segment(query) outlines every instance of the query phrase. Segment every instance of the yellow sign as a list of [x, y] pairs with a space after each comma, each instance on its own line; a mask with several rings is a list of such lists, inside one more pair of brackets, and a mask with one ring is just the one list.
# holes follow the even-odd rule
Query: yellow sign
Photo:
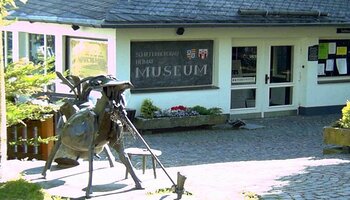
[[347, 47], [346, 46], [344, 47], [337, 47], [336, 55], [347, 55]]
[[84, 39], [70, 38], [69, 45], [70, 43], [70, 70], [71, 74], [81, 77], [95, 76], [98, 75], [107, 74], [107, 64], [108, 60], [107, 51], [107, 42], [105, 41], [94, 40]]

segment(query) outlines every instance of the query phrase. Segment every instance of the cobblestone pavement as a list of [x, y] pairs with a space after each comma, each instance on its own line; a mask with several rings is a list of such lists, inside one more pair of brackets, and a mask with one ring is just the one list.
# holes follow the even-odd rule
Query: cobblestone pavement
[[[331, 124], [334, 120], [339, 119], [339, 115], [328, 115], [324, 116], [314, 116], [310, 117], [296, 116], [248, 120], [244, 120], [247, 123], [265, 126], [262, 128], [253, 130], [239, 129], [233, 129], [228, 126], [217, 127], [211, 130], [196, 130], [181, 132], [174, 132], [153, 134], [145, 135], [144, 137], [151, 147], [162, 151], [163, 153], [160, 159], [166, 167], [173, 167], [222, 163], [242, 163], [242, 166], [249, 167], [249, 162], [253, 165], [263, 165], [260, 169], [268, 174], [280, 170], [282, 171], [275, 183], [266, 188], [264, 187], [265, 182], [261, 182], [262, 186], [256, 185], [245, 189], [260, 194], [265, 199], [350, 199], [350, 175], [349, 166], [350, 156], [347, 154], [341, 154], [323, 155], [323, 148], [328, 147], [323, 145], [322, 128], [326, 125]], [[138, 141], [128, 138], [129, 144], [133, 146], [141, 144]], [[245, 174], [254, 178], [254, 171], [259, 169], [251, 169], [253, 174]], [[216, 168], [221, 173], [226, 173], [225, 169]], [[203, 179], [205, 179], [205, 174], [203, 174]], [[233, 182], [238, 180], [228, 180]], [[136, 165], [140, 165], [139, 161]]]
[[[258, 194], [265, 200], [273, 200], [278, 199], [285, 200], [300, 200], [331, 199], [341, 200], [350, 199], [350, 154], [335, 154], [323, 155], [323, 149], [330, 146], [323, 145], [322, 128], [340, 117], [337, 115], [327, 115], [323, 116], [295, 116], [247, 120], [243, 120], [247, 123], [264, 126], [256, 130], [234, 129], [228, 125], [219, 126], [211, 129], [203, 129], [147, 134], [143, 136], [152, 148], [161, 150], [162, 154], [159, 159], [172, 177], [179, 171], [187, 176], [186, 189], [194, 194], [193, 196], [184, 196], [183, 199], [214, 200], [244, 200], [242, 192], [252, 192]], [[163, 200], [174, 199], [173, 195], [146, 195], [146, 192], [171, 186], [169, 180], [159, 168], [157, 172], [158, 178], [154, 180], [149, 162], [146, 174], [141, 174], [139, 170], [140, 178], [145, 185], [146, 191], [132, 190], [133, 184], [131, 179], [124, 179], [125, 168], [117, 165], [118, 170], [102, 166], [109, 166], [105, 163], [96, 163], [93, 182], [93, 199], [125, 199], [129, 200], [156, 199]], [[86, 187], [86, 167], [58, 170], [54, 170], [48, 175], [46, 180], [39, 178], [44, 163], [38, 163], [36, 167], [26, 171], [27, 176], [30, 180], [42, 184], [50, 193], [63, 196], [71, 197], [71, 199], [82, 199], [84, 192], [81, 188]], [[126, 135], [126, 147], [143, 147], [140, 141]], [[141, 161], [134, 158], [133, 163], [140, 170]], [[113, 176], [106, 176], [106, 174], [113, 174]], [[115, 177], [120, 180], [116, 181]]]

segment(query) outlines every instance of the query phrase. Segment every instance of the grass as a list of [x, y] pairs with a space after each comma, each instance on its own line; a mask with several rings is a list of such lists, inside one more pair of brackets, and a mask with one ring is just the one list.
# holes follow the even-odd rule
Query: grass
[[262, 198], [258, 195], [252, 192], [243, 192], [244, 198], [244, 200], [262, 200]]
[[26, 180], [22, 178], [18, 178], [20, 179], [12, 180], [2, 183], [0, 183], [0, 199], [13, 200], [69, 200], [66, 198], [62, 198], [57, 196], [53, 196], [47, 193], [40, 185], [33, 183], [31, 183]]
[[[158, 189], [154, 192], [148, 192], [147, 195], [163, 194], [165, 194], [174, 193], [174, 189], [172, 188], [160, 188], [162, 189]], [[185, 190], [183, 195], [191, 196], [194, 195], [190, 192], [186, 191]]]

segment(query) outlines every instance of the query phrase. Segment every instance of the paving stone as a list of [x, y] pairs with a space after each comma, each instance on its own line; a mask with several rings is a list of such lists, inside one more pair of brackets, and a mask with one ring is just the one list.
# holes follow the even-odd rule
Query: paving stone
[[[251, 130], [219, 128], [211, 129], [202, 129], [174, 132], [166, 132], [144, 135], [145, 139], [152, 148], [162, 150], [162, 155], [158, 158], [172, 175], [180, 171], [189, 175], [185, 186], [196, 195], [189, 199], [216, 199], [220, 200], [231, 199], [243, 199], [241, 191], [250, 191], [261, 195], [264, 200], [315, 199], [348, 199], [350, 195], [350, 174], [349, 170], [350, 154], [335, 154], [323, 155], [323, 148], [329, 146], [322, 143], [322, 128], [340, 117], [339, 115], [328, 115], [324, 116], [313, 116], [309, 117], [297, 116], [248, 120], [248, 123], [264, 126], [264, 128]], [[152, 199], [148, 197], [144, 198], [145, 192], [135, 191], [121, 191], [114, 185], [115, 192], [107, 189], [105, 193], [96, 196], [91, 199]], [[146, 170], [146, 174], [139, 177], [146, 183], [150, 182], [156, 188], [163, 188], [169, 185], [169, 180], [158, 167], [157, 180], [153, 179], [151, 171]], [[122, 167], [110, 177], [104, 176], [104, 180], [98, 188], [105, 186], [113, 188], [107, 181], [115, 176], [120, 178], [124, 177], [125, 169]], [[126, 135], [126, 147], [142, 147], [142, 142]], [[46, 185], [50, 180], [40, 181], [37, 172], [29, 170], [27, 174], [36, 176], [32, 179]], [[64, 184], [60, 183], [59, 188], [71, 184], [71, 188], [80, 188], [64, 178]], [[141, 160], [134, 158], [133, 162], [137, 169], [141, 169]], [[131, 179], [129, 179], [116, 182], [130, 186]], [[51, 175], [57, 177], [56, 182], [61, 178], [54, 173], [68, 173], [55, 171]], [[155, 199], [168, 199], [172, 196], [163, 196]], [[147, 169], [151, 170], [151, 163], [149, 158]], [[102, 173], [105, 168], [100, 168], [95, 173]], [[58, 188], [48, 190], [54, 193], [57, 192]], [[82, 188], [86, 187], [84, 180], [84, 181]], [[112, 183], [117, 184], [113, 178]], [[97, 177], [95, 183], [99, 183]]]

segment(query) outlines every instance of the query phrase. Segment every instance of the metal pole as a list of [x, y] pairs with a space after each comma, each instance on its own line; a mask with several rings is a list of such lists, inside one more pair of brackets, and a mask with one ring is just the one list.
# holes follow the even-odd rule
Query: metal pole
[[176, 185], [172, 178], [170, 176], [165, 169], [163, 165], [158, 158], [152, 151], [150, 147], [141, 135], [137, 130], [136, 128], [130, 120], [126, 115], [122, 115], [119, 110], [118, 112], [120, 117], [120, 118], [126, 120], [126, 124], [130, 126], [131, 130], [128, 130], [134, 132], [141, 140], [144, 144], [149, 152], [150, 152], [152, 156], [157, 162], [162, 169], [168, 177], [174, 186], [176, 187]]

